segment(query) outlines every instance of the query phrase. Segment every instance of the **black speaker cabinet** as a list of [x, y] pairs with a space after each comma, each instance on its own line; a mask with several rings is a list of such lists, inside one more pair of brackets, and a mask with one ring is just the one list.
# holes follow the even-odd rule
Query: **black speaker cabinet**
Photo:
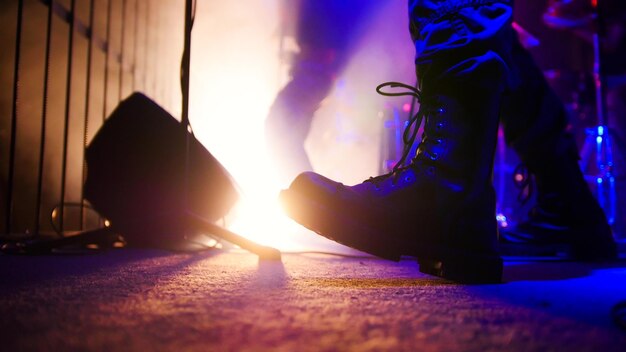
[[87, 177], [84, 187], [85, 197], [97, 211], [111, 222], [112, 229], [123, 235], [130, 245], [165, 247], [180, 240], [189, 229], [187, 213], [212, 223], [226, 215], [238, 199], [238, 193], [229, 174], [216, 159], [171, 115], [143, 94], [135, 93], [119, 104], [86, 149]]

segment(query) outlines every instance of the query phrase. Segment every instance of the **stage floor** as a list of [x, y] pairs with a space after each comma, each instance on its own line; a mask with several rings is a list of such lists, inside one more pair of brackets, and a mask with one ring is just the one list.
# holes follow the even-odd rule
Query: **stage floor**
[[372, 350], [413, 351], [547, 351], [626, 351], [626, 330], [622, 330], [612, 321], [611, 311], [615, 304], [626, 299], [626, 261], [608, 265], [545, 261], [528, 262], [507, 260], [504, 284], [468, 286], [456, 284], [422, 274], [414, 261], [404, 260], [398, 263], [368, 258], [351, 258], [314, 254], [284, 254], [281, 261], [260, 261], [253, 255], [237, 251], [211, 251], [194, 254], [172, 253], [154, 250], [120, 249], [95, 254], [33, 257], [0, 255], [0, 341], [3, 351], [101, 350], [106, 351], [198, 350], [241, 351], [368, 351]]

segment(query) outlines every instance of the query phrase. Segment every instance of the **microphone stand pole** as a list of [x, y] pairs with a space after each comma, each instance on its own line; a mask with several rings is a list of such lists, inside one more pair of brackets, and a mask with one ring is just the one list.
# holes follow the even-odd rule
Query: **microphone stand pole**
[[[189, 120], [190, 61], [191, 43], [191, 35], [194, 19], [194, 0], [186, 0], [185, 4], [184, 39], [184, 47], [181, 68], [182, 113], [181, 120], [181, 125], [184, 131], [186, 138], [186, 144], [184, 162], [184, 178], [183, 180], [184, 204], [188, 204], [189, 185], [188, 178], [190, 166], [190, 148], [192, 135], [192, 131]], [[224, 228], [217, 225], [199, 216], [188, 209], [184, 209], [184, 215], [186, 222], [189, 227], [203, 230], [209, 233], [234, 244], [259, 256], [260, 259], [276, 260], [280, 260], [281, 254], [279, 251], [273, 248], [260, 245]]]
[[596, 166], [597, 170], [596, 183], [596, 195], [605, 212], [610, 225], [614, 225], [616, 214], [616, 208], [617, 202], [616, 197], [615, 178], [613, 174], [614, 166], [613, 162], [611, 138], [607, 113], [606, 88], [606, 84], [603, 59], [602, 54], [602, 40], [605, 36], [606, 30], [604, 22], [603, 13], [604, 9], [602, 5], [605, 1], [595, 0], [591, 0], [593, 11], [593, 39], [594, 61], [593, 74], [596, 97], [596, 104], [597, 126], [589, 134], [595, 137], [596, 151]]

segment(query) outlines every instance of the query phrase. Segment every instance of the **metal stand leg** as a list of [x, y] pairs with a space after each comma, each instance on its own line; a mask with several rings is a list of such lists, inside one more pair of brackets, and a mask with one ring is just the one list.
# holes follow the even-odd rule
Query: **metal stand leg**
[[[594, 185], [595, 193], [597, 199], [604, 211], [611, 226], [615, 224], [617, 213], [617, 195], [615, 183], [613, 157], [613, 152], [611, 138], [611, 133], [608, 127], [602, 125], [586, 130], [586, 139], [581, 154], [581, 168], [587, 180]], [[590, 169], [591, 164], [594, 168]]]
[[[601, 1], [593, 1], [593, 14], [595, 29], [593, 35], [594, 57], [594, 79], [596, 94], [596, 106], [598, 126], [587, 130], [587, 136], [584, 149], [591, 145], [595, 145], [595, 188], [598, 201], [604, 210], [610, 225], [615, 223], [617, 201], [615, 183], [612, 145], [611, 140], [611, 134], [608, 125], [606, 94], [606, 84], [601, 49], [601, 39], [604, 35], [605, 31], [601, 9]], [[583, 172], [587, 174], [585, 169], [588, 165], [589, 160], [583, 157]]]

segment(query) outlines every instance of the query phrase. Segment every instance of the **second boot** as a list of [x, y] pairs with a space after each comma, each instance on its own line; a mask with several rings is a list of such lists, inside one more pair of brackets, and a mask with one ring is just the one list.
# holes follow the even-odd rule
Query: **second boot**
[[578, 164], [579, 154], [574, 137], [568, 130], [568, 118], [564, 105], [548, 84], [541, 71], [530, 55], [518, 41], [514, 41], [511, 52], [512, 64], [520, 83], [508, 90], [503, 103], [502, 117], [506, 139], [520, 157], [537, 184], [536, 204], [531, 210], [527, 219], [515, 227], [502, 229], [500, 236], [500, 250], [503, 255], [553, 255], [565, 252], [571, 259], [593, 261], [611, 260], [617, 257], [617, 251], [610, 227], [604, 213], [588, 187]]

